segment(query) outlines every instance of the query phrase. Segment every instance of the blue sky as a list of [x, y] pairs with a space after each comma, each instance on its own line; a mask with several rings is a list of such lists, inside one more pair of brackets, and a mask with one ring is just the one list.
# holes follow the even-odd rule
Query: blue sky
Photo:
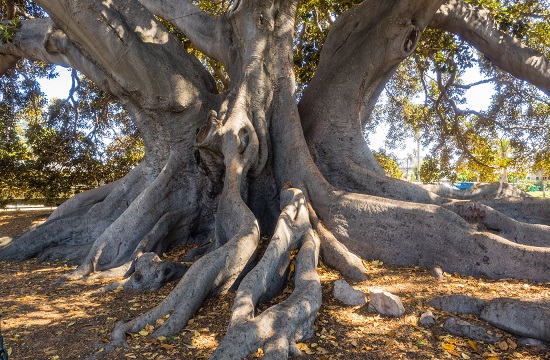
[[[58, 70], [59, 76], [53, 80], [44, 79], [40, 81], [43, 90], [46, 94], [48, 100], [55, 98], [67, 98], [71, 85], [71, 70], [59, 67]], [[488, 108], [493, 93], [492, 84], [482, 84], [469, 89], [466, 93], [467, 103], [464, 107], [474, 110], [484, 110]], [[374, 133], [369, 135], [370, 149], [377, 150], [384, 147], [384, 143], [387, 130], [387, 127], [381, 127]], [[473, 83], [484, 78], [476, 68], [469, 68], [466, 73], [464, 79], [466, 83]], [[394, 151], [398, 158], [404, 158], [407, 154], [411, 154], [416, 147], [415, 141], [411, 138], [406, 143], [406, 148], [403, 150], [399, 149]], [[425, 155], [425, 149], [420, 149], [421, 156]]]

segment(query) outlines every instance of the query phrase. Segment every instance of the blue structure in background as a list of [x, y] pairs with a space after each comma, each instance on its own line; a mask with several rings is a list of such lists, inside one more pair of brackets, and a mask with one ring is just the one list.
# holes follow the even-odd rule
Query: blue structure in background
[[475, 182], [461, 182], [454, 185], [457, 189], [462, 190], [466, 190], [471, 188], [477, 183]]

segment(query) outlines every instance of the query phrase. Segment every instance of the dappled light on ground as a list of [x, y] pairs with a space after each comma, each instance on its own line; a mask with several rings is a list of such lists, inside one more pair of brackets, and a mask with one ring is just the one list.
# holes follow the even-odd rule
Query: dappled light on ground
[[[303, 359], [491, 359], [539, 359], [550, 358], [550, 352], [536, 347], [519, 346], [517, 337], [498, 329], [488, 326], [501, 341], [491, 345], [446, 333], [442, 327], [446, 319], [454, 315], [431, 308], [427, 303], [432, 298], [448, 294], [464, 294], [486, 299], [501, 297], [516, 297], [550, 300], [550, 283], [534, 283], [515, 279], [503, 280], [476, 279], [456, 274], [444, 274], [442, 282], [433, 278], [426, 269], [414, 267], [398, 267], [371, 260], [365, 263], [368, 279], [362, 282], [349, 282], [356, 288], [368, 293], [369, 287], [378, 286], [399, 296], [403, 302], [406, 312], [403, 318], [384, 317], [369, 310], [367, 306], [350, 307], [341, 305], [331, 294], [334, 280], [342, 278], [339, 273], [321, 264], [318, 269], [323, 289], [323, 303], [315, 323], [315, 337], [298, 344], [304, 355]], [[165, 286], [158, 292], [134, 293], [120, 290], [109, 293], [96, 292], [107, 280], [81, 282], [55, 283], [57, 277], [75, 268], [66, 263], [39, 264], [34, 259], [18, 263], [0, 262], [0, 311], [2, 315], [2, 334], [13, 359], [79, 359], [94, 354], [101, 355], [101, 346], [110, 340], [110, 333], [116, 321], [131, 319], [156, 305], [173, 289], [174, 283]], [[159, 319], [156, 323], [126, 337], [130, 348], [120, 348], [103, 358], [112, 360], [129, 359], [206, 359], [215, 349], [225, 334], [235, 293], [230, 294], [209, 298], [183, 331], [174, 336], [162, 336], [154, 340], [149, 336], [168, 319]], [[432, 310], [436, 319], [436, 326], [428, 328], [417, 325], [420, 316], [425, 310]], [[461, 315], [460, 318], [474, 324], [487, 324], [470, 315]], [[185, 250], [180, 248], [168, 254], [175, 261]], [[286, 298], [293, 291], [290, 285], [276, 301]], [[261, 358], [263, 350], [259, 348], [254, 357]], [[6, 236], [2, 225], [0, 236]], [[0, 223], [7, 220], [0, 217]]]

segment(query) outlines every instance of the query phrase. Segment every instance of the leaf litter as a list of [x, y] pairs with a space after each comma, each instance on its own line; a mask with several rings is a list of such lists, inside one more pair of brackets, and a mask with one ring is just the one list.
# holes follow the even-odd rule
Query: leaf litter
[[[364, 262], [368, 271], [368, 281], [349, 283], [368, 294], [369, 287], [380, 287], [401, 297], [407, 313], [403, 318], [387, 318], [368, 310], [367, 306], [357, 307], [342, 306], [332, 295], [332, 283], [341, 277], [339, 273], [322, 265], [317, 269], [323, 285], [323, 304], [316, 319], [314, 336], [297, 344], [303, 355], [294, 359], [517, 359], [550, 359], [550, 352], [538, 347], [518, 346], [518, 338], [494, 327], [492, 332], [500, 336], [500, 341], [492, 345], [448, 334], [441, 328], [446, 319], [454, 315], [430, 308], [426, 302], [435, 297], [450, 294], [464, 294], [486, 299], [497, 297], [516, 297], [550, 300], [550, 283], [539, 284], [513, 279], [502, 280], [478, 279], [457, 274], [444, 274], [443, 282], [434, 279], [426, 269], [415, 267], [398, 267], [376, 261]], [[97, 294], [96, 290], [109, 282], [104, 280], [58, 284], [54, 280], [75, 267], [65, 262], [40, 263], [32, 259], [17, 263], [0, 262], [0, 288], [2, 292], [0, 307], [4, 345], [13, 359], [44, 359], [57, 360], [86, 358], [92, 354], [103, 355], [101, 346], [109, 342], [111, 329], [117, 321], [130, 319], [157, 305], [176, 284], [168, 284], [157, 292], [134, 293], [123, 291]], [[166, 317], [126, 338], [130, 348], [119, 348], [101, 358], [108, 359], [206, 359], [214, 350], [225, 334], [235, 293], [228, 294], [208, 299], [183, 331], [174, 336], [150, 337], [154, 330], [165, 321]], [[0, 237], [15, 235], [45, 219], [49, 213], [26, 212], [8, 213], [0, 213]], [[418, 325], [419, 316], [426, 310], [432, 310], [437, 324], [429, 329]], [[484, 324], [474, 316], [460, 316], [465, 320], [474, 323]], [[181, 256], [182, 248], [166, 254], [175, 259]], [[263, 357], [263, 348], [248, 357], [253, 359]], [[290, 285], [276, 301], [286, 297], [293, 290]]]

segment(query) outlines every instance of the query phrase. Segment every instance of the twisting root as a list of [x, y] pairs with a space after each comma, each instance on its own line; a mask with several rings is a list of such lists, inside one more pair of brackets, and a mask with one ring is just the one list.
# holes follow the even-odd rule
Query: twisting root
[[308, 212], [305, 198], [302, 192], [296, 189], [286, 189], [281, 192], [281, 204], [282, 210], [273, 236], [261, 260], [243, 279], [238, 289], [231, 316], [230, 325], [249, 320], [254, 317], [254, 309], [260, 300], [268, 300], [280, 293], [284, 286], [289, 265], [291, 261], [290, 252], [298, 247], [300, 238], [306, 229], [310, 228], [308, 217]]
[[[321, 304], [321, 286], [316, 270], [319, 252], [319, 240], [315, 235], [309, 224], [307, 208], [303, 194], [298, 189], [287, 189], [281, 195], [281, 202], [291, 199], [282, 212], [274, 235], [260, 262], [243, 280], [238, 290], [230, 321], [228, 332], [210, 359], [234, 359], [243, 358], [258, 348], [264, 347], [265, 358], [287, 358], [290, 350], [297, 354], [296, 341], [312, 336], [315, 316]], [[273, 296], [281, 290], [281, 285], [284, 281], [290, 264], [290, 253], [297, 245], [301, 241], [301, 248], [296, 258], [295, 290], [287, 300], [268, 309], [258, 316], [254, 317], [255, 307], [259, 301]]]
[[314, 330], [313, 326], [316, 314], [320, 307], [322, 299], [322, 292], [319, 278], [316, 269], [319, 252], [319, 240], [310, 228], [302, 237], [302, 245], [296, 259], [295, 289], [288, 299], [266, 310], [258, 316], [248, 321], [244, 320], [232, 324], [221, 343], [210, 358], [214, 360], [231, 359], [241, 359], [260, 348], [264, 349], [264, 359], [287, 359], [289, 352], [296, 355], [300, 354], [295, 342], [312, 337]]
[[198, 135], [198, 146], [216, 156], [223, 155], [226, 170], [216, 218], [215, 243], [219, 247], [205, 255], [192, 265], [172, 292], [155, 308], [127, 323], [119, 322], [113, 331], [112, 337], [115, 342], [123, 341], [127, 332], [137, 332], [147, 325], [154, 325], [157, 319], [173, 311], [168, 320], [153, 333], [153, 337], [176, 333], [185, 327], [188, 321], [199, 308], [205, 298], [211, 293], [225, 291], [235, 282], [255, 256], [259, 239], [259, 226], [253, 214], [241, 198], [241, 189], [248, 170], [257, 157], [256, 146], [251, 146], [248, 137], [236, 135], [244, 133], [238, 120], [229, 121], [224, 125], [215, 118], [215, 112], [210, 112], [209, 117], [209, 129], [204, 128]]

